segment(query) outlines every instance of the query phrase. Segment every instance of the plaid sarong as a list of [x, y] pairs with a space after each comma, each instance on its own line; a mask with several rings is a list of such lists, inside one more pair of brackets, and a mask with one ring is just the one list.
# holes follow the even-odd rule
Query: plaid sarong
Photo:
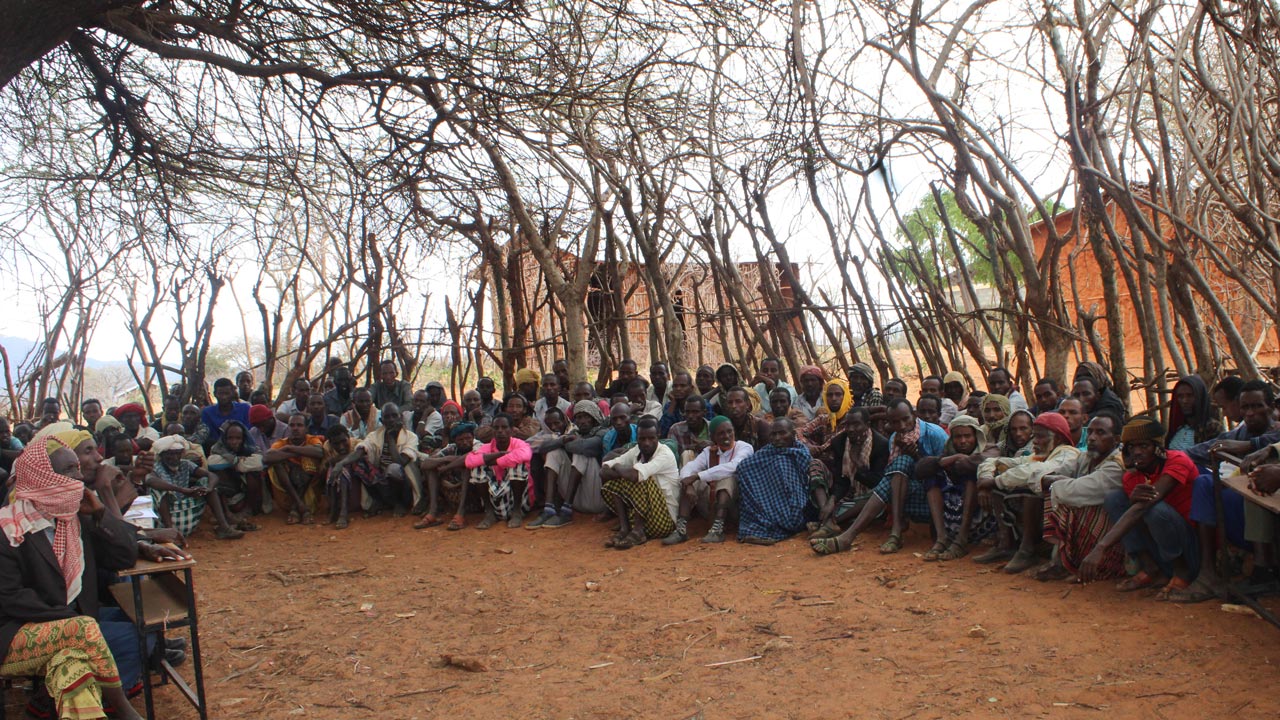
[[[185, 495], [171, 491], [152, 490], [150, 495], [158, 508], [167, 497], [171, 499], [170, 512], [173, 527], [185, 536], [189, 536], [197, 527], [207, 506], [207, 497]], [[162, 463], [157, 462], [153, 471], [160, 479], [178, 487], [188, 488], [197, 487], [207, 487], [207, 478], [192, 478], [192, 472], [197, 466], [190, 461], [185, 459], [180, 462], [178, 470], [171, 473]]]
[[663, 538], [675, 531], [675, 525], [669, 510], [665, 495], [654, 480], [635, 481], [623, 479], [614, 479], [604, 482], [601, 491], [605, 501], [612, 505], [615, 500], [620, 500], [629, 513], [628, 517], [633, 524], [637, 524], [637, 517], [642, 520], [648, 538]]
[[788, 449], [767, 445], [740, 463], [737, 470], [740, 504], [739, 538], [752, 537], [780, 540], [790, 537], [804, 528], [810, 488], [813, 478], [811, 474], [813, 460], [808, 448], [798, 444]]
[[903, 474], [908, 480], [908, 491], [904, 503], [905, 515], [907, 519], [913, 522], [927, 523], [931, 521], [931, 514], [928, 507], [925, 484], [915, 477], [916, 458], [905, 455], [898, 455], [889, 463], [881, 480], [872, 491], [887, 506], [891, 506], [892, 494], [892, 477], [896, 474]]

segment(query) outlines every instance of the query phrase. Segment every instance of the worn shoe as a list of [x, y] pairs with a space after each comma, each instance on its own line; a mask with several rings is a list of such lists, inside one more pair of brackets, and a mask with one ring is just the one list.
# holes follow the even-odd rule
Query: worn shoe
[[684, 543], [688, 540], [687, 534], [676, 530], [666, 537], [661, 541], [663, 545], [672, 545]]
[[724, 539], [724, 534], [723, 530], [715, 530], [713, 529], [704, 536], [701, 541], [702, 543], [713, 544], [723, 543]]
[[574, 517], [572, 510], [562, 510], [544, 523], [544, 527], [549, 528], [560, 528], [573, 523]]
[[182, 665], [185, 661], [187, 656], [185, 650], [173, 649], [166, 649], [164, 652], [164, 658], [171, 666], [176, 667]]
[[524, 527], [527, 529], [532, 530], [543, 526], [550, 520], [556, 517], [555, 510], [545, 509]]

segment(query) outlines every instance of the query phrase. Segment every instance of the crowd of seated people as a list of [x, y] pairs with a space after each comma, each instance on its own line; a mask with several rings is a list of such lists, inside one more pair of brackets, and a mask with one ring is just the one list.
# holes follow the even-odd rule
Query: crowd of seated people
[[[688, 541], [693, 523], [706, 521], [700, 542], [721, 543], [735, 531], [738, 542], [769, 545], [802, 532], [820, 556], [845, 552], [864, 534], [881, 531], [880, 553], [903, 551], [913, 522], [928, 529], [930, 544], [919, 548], [924, 562], [950, 562], [964, 558], [1045, 580], [1117, 580], [1121, 590], [1155, 587], [1164, 598], [1190, 603], [1226, 594], [1219, 556], [1249, 557], [1248, 586], [1259, 591], [1278, 585], [1273, 518], [1230, 490], [1221, 493], [1221, 514], [1210, 473], [1225, 453], [1240, 457], [1261, 493], [1280, 486], [1280, 436], [1271, 384], [1226, 377], [1210, 387], [1198, 374], [1179, 379], [1171, 394], [1167, 429], [1147, 414], [1129, 418], [1107, 372], [1095, 362], [1080, 363], [1071, 379], [1040, 378], [1024, 398], [1008, 369], [992, 368], [981, 391], [959, 370], [923, 378], [913, 403], [906, 382], [892, 377], [878, 390], [871, 366], [856, 362], [842, 378], [813, 365], [801, 367], [794, 385], [787, 383], [780, 360], [767, 357], [752, 375], [729, 363], [689, 371], [656, 363], [646, 379], [630, 359], [601, 387], [572, 380], [562, 359], [547, 374], [520, 368], [506, 396], [485, 376], [455, 401], [438, 381], [415, 390], [391, 360], [380, 363], [374, 383], [361, 388], [343, 363], [327, 365], [323, 383], [298, 377], [273, 409], [249, 372], [215, 381], [210, 405], [200, 408], [167, 398], [153, 421], [136, 402], [106, 409], [95, 399], [83, 402], [79, 418], [124, 484], [153, 498], [162, 526], [186, 537], [209, 515], [215, 538], [232, 540], [258, 528], [253, 516], [279, 511], [290, 525], [326, 522], [347, 529], [353, 514], [413, 516], [412, 527], [555, 529], [589, 513], [615, 524], [605, 545], [623, 550], [654, 539], [672, 545]], [[0, 471], [9, 471], [24, 446], [19, 429], [0, 422]], [[57, 401], [50, 400], [25, 432], [62, 420]]]

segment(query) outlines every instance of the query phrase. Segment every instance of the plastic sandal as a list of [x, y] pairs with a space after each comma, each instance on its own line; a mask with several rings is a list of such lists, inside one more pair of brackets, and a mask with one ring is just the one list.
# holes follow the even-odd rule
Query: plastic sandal
[[465, 525], [464, 517], [460, 514], [455, 514], [446, 529], [450, 531], [457, 531], [462, 529]]
[[888, 539], [880, 546], [879, 551], [882, 554], [891, 554], [899, 552], [903, 546], [903, 540], [901, 534], [891, 534]]
[[938, 541], [927, 551], [923, 554], [922, 559], [927, 562], [935, 562], [941, 559], [941, 557], [948, 549], [948, 547], [944, 542]]

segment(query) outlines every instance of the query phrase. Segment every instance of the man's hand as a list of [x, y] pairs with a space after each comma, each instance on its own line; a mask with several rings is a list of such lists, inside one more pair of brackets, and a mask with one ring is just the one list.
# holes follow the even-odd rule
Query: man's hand
[[190, 554], [181, 549], [145, 542], [139, 542], [138, 546], [139, 554], [142, 558], [154, 562], [158, 562], [190, 559]]
[[1250, 474], [1253, 470], [1269, 460], [1272, 455], [1273, 450], [1273, 446], [1266, 446], [1255, 452], [1251, 453], [1243, 458], [1240, 468], [1241, 473]]
[[1050, 474], [1043, 477], [1040, 482], [1042, 494], [1047, 496], [1049, 494], [1052, 484], [1064, 478], [1064, 476], [1054, 474]]
[[1244, 455], [1253, 451], [1253, 446], [1250, 441], [1232, 440], [1225, 440], [1214, 443], [1211, 447], [1210, 451], [1212, 456], [1217, 458], [1223, 453], [1239, 456]]
[[1149, 503], [1155, 501], [1158, 496], [1155, 486], [1146, 484], [1136, 486], [1130, 496], [1131, 503]]
[[190, 497], [206, 497], [209, 493], [209, 488], [197, 486], [189, 488], [182, 489], [182, 493]]
[[147, 536], [152, 542], [159, 543], [170, 543], [184, 548], [186, 544], [186, 538], [175, 528], [157, 528], [147, 531]]
[[78, 511], [79, 514], [101, 516], [105, 509], [96, 492], [91, 488], [86, 486], [84, 490]]
[[1271, 495], [1280, 490], [1280, 464], [1267, 464], [1256, 468], [1249, 475], [1251, 489], [1261, 495]]
[[1099, 546], [1095, 546], [1093, 550], [1084, 558], [1080, 565], [1078, 574], [1082, 584], [1086, 584], [1091, 582], [1096, 578], [1098, 568], [1102, 561], [1104, 550]]

